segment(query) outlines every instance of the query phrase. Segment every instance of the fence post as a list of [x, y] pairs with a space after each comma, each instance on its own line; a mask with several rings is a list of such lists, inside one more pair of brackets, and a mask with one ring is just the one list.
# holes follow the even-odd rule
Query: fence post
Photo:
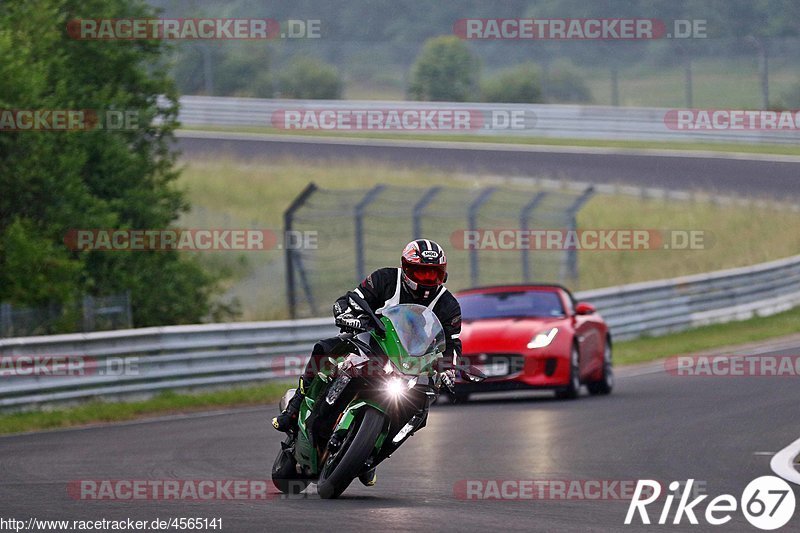
[[412, 225], [413, 223], [413, 234], [410, 239], [417, 239], [422, 237], [421, 219], [423, 215], [424, 211], [431, 202], [438, 194], [442, 190], [442, 186], [433, 186], [423, 192], [421, 199], [414, 205], [412, 214], [413, 218]]
[[[577, 231], [577, 224], [576, 217], [577, 213], [583, 206], [594, 194], [594, 186], [589, 186], [575, 201], [572, 205], [567, 208], [567, 214], [569, 218], [569, 226], [568, 230]], [[573, 282], [578, 280], [577, 250], [573, 248], [566, 251], [566, 272], [562, 272], [562, 278], [567, 277]]]
[[83, 298], [83, 331], [88, 332], [93, 331], [95, 327], [95, 311], [94, 298], [90, 295], [85, 295]]
[[6, 303], [2, 303], [0, 306], [0, 337], [6, 337], [11, 335], [13, 330], [12, 315], [12, 308], [10, 304]]
[[318, 311], [314, 297], [309, 283], [307, 278], [306, 271], [303, 265], [302, 257], [299, 253], [296, 257], [296, 266], [300, 277], [300, 281], [307, 298], [309, 306], [312, 316], [317, 316]]
[[363, 236], [363, 211], [370, 203], [376, 199], [379, 194], [386, 186], [380, 183], [368, 191], [354, 209], [355, 225], [356, 270], [356, 283], [360, 283], [366, 277]]
[[129, 329], [133, 327], [132, 316], [131, 296], [130, 289], [124, 293], [125, 302], [124, 303], [125, 310], [124, 313], [126, 323], [126, 327]]
[[[469, 207], [468, 212], [468, 229], [472, 232], [477, 231], [477, 217], [480, 207], [488, 201], [492, 194], [496, 191], [496, 187], [489, 187], [482, 190]], [[471, 283], [472, 287], [477, 286], [479, 278], [478, 252], [477, 248], [470, 249], [470, 261]]]
[[[284, 246], [286, 277], [287, 303], [290, 318], [296, 318], [296, 294], [294, 276], [294, 266], [293, 255], [295, 251], [288, 246]], [[317, 190], [317, 186], [312, 181], [306, 187], [293, 201], [284, 213], [283, 217], [284, 237], [293, 228], [293, 218], [296, 211], [305, 204], [310, 196]]]
[[[527, 233], [529, 229], [529, 219], [534, 210], [539, 206], [542, 201], [548, 194], [545, 190], [534, 195], [530, 202], [523, 207], [520, 213], [520, 227], [523, 233]], [[530, 249], [522, 249], [521, 253], [523, 281], [530, 282]]]

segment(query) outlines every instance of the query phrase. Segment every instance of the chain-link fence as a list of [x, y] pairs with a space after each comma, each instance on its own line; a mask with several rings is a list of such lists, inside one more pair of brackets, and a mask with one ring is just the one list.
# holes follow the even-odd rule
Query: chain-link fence
[[64, 305], [54, 304], [42, 307], [31, 308], [15, 307], [7, 303], [0, 304], [0, 338], [84, 331], [84, 332], [132, 328], [132, 319], [130, 293], [100, 297], [84, 296], [79, 304]]
[[575, 229], [575, 215], [593, 193], [591, 187], [582, 192], [558, 191], [523, 191], [498, 187], [467, 189], [441, 187], [419, 188], [379, 185], [369, 189], [331, 190], [318, 188], [311, 183], [286, 211], [284, 222], [286, 231], [316, 232], [317, 246], [286, 249], [287, 297], [291, 317], [318, 316], [325, 314], [330, 303], [377, 268], [398, 265], [402, 248], [410, 240], [422, 237], [438, 241], [445, 249], [448, 257], [449, 288], [457, 290], [472, 286], [534, 281], [545, 282], [577, 282], [576, 251], [567, 249], [542, 251], [527, 247], [496, 249], [470, 245], [464, 236], [479, 234], [484, 230]]

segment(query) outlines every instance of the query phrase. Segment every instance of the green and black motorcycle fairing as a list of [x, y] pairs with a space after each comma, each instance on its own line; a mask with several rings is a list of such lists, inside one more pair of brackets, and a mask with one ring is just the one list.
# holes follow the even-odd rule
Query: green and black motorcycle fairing
[[[316, 482], [319, 496], [323, 498], [336, 498], [357, 478], [391, 455], [406, 439], [425, 426], [429, 407], [436, 398], [442, 381], [435, 364], [446, 347], [443, 330], [437, 316], [428, 307], [412, 304], [403, 304], [384, 309], [380, 318], [375, 315], [364, 300], [351, 292], [349, 298], [370, 316], [371, 330], [339, 334], [341, 349], [329, 357], [326, 366], [319, 371], [307, 391], [299, 411], [297, 431], [287, 436], [272, 468], [273, 484], [283, 493], [296, 494], [304, 490], [309, 483]], [[479, 380], [483, 377], [475, 368], [461, 374], [472, 380]], [[294, 391], [289, 389], [280, 406], [281, 411]]]

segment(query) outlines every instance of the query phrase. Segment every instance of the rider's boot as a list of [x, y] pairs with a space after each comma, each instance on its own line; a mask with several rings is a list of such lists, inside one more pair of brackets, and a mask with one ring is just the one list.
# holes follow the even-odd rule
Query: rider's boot
[[363, 485], [370, 487], [376, 485], [377, 478], [376, 467], [374, 467], [359, 476], [359, 479]]
[[297, 428], [297, 423], [300, 407], [305, 394], [306, 388], [311, 385], [311, 380], [303, 376], [299, 380], [298, 386], [293, 397], [289, 401], [285, 410], [279, 416], [272, 418], [272, 424], [275, 429], [279, 431], [289, 433], [293, 431]]

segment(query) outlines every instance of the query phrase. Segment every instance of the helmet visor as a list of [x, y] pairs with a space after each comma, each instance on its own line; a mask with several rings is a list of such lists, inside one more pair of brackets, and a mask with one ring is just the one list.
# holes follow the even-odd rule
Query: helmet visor
[[437, 286], [443, 284], [446, 272], [446, 265], [414, 264], [406, 266], [406, 275], [413, 281], [423, 286]]

